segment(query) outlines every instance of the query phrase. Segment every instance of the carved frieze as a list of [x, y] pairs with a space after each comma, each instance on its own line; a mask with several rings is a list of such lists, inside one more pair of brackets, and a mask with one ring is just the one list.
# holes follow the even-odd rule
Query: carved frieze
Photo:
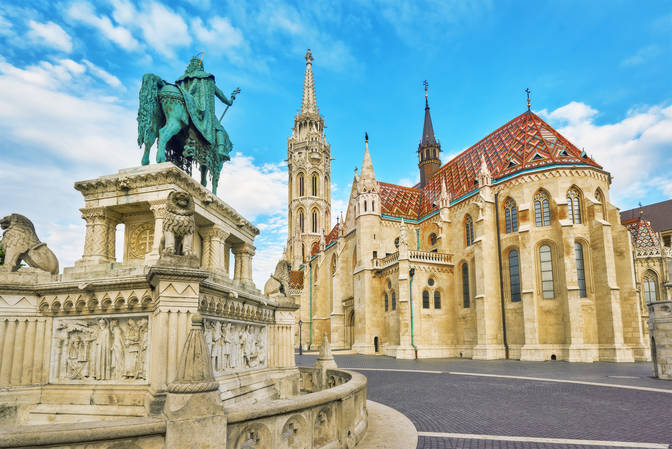
[[204, 320], [204, 335], [211, 359], [215, 377], [221, 376], [238, 371], [265, 368], [267, 363], [267, 326], [207, 317]]
[[60, 318], [54, 319], [51, 360], [50, 383], [55, 384], [146, 384], [148, 379], [149, 333], [149, 316], [144, 315], [98, 316], [83, 318]]

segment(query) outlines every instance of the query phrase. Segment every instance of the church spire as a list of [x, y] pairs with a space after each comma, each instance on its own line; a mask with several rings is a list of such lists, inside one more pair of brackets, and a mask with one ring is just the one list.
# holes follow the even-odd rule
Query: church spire
[[304, 80], [303, 96], [302, 101], [301, 113], [317, 113], [316, 97], [312, 69], [312, 63], [313, 59], [311, 50], [308, 49], [305, 56], [306, 62], [306, 68]]
[[426, 102], [425, 111], [423, 131], [422, 138], [422, 145], [436, 144], [436, 140], [434, 134], [433, 126], [430, 113], [430, 109], [428, 103], [428, 84], [426, 80], [424, 82], [425, 94], [425, 98]]
[[418, 156], [419, 162], [418, 166], [420, 170], [420, 187], [422, 188], [429, 183], [433, 175], [439, 168], [441, 164], [440, 157], [441, 148], [440, 143], [435, 138], [428, 100], [428, 84], [426, 80], [423, 82], [425, 93], [425, 110], [423, 130], [421, 139], [418, 148]]

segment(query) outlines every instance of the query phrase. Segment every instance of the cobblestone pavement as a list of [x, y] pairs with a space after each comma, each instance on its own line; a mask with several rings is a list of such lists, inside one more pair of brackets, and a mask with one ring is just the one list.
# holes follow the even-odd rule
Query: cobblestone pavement
[[[664, 447], [672, 442], [672, 382], [652, 379], [650, 363], [632, 363], [626, 364], [606, 363], [584, 364], [560, 362], [479, 361], [459, 359], [401, 360], [379, 356], [334, 354], [339, 368], [358, 369], [368, 377], [368, 398], [397, 409], [412, 421], [420, 434], [418, 448], [536, 448], [540, 449], [618, 447]], [[316, 358], [313, 354], [296, 357], [297, 365], [312, 365]], [[502, 436], [522, 437], [516, 441], [491, 440]], [[620, 445], [616, 442], [655, 443], [651, 445]], [[584, 441], [543, 442], [547, 438]], [[535, 377], [549, 380], [533, 380], [499, 376]], [[450, 435], [435, 436], [423, 435], [423, 431]], [[611, 444], [600, 444], [595, 441], [615, 442]], [[614, 385], [603, 386], [594, 383]]]

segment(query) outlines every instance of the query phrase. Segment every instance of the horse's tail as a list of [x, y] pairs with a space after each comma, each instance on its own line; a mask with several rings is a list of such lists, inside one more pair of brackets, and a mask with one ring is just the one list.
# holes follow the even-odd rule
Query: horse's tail
[[159, 90], [163, 87], [165, 83], [161, 78], [154, 74], [149, 73], [144, 75], [139, 95], [139, 106], [137, 119], [138, 125], [138, 134], [137, 141], [139, 146], [146, 145], [152, 146], [157, 138], [163, 117], [159, 99]]

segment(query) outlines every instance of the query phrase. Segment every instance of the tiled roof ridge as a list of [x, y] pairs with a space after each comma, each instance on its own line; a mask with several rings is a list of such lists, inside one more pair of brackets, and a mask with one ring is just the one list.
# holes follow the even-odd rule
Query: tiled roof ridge
[[421, 194], [422, 190], [416, 187], [412, 187], [402, 186], [397, 184], [389, 183], [381, 181], [377, 181], [379, 185], [382, 185], [396, 188], [408, 190], [416, 193]]

